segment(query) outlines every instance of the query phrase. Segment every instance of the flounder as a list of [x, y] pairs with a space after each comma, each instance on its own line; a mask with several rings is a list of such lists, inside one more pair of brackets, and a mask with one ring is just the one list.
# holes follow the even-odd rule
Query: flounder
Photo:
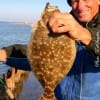
[[66, 35], [66, 33], [58, 34], [52, 32], [48, 26], [48, 20], [53, 12], [55, 11], [59, 11], [58, 7], [57, 6], [53, 6], [48, 3], [47, 4], [42, 14], [41, 18], [36, 24], [33, 28], [30, 41], [29, 40], [28, 49], [28, 58], [33, 72], [36, 76], [39, 81], [43, 87], [44, 88], [44, 92], [40, 99], [41, 100], [56, 100], [54, 93], [55, 88], [60, 81], [66, 76], [72, 67], [75, 58], [76, 52], [75, 41], [71, 39], [71, 38]]

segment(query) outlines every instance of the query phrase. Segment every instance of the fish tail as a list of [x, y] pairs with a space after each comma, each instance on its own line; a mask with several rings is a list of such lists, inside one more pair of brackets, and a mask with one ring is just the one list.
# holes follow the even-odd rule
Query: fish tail
[[45, 89], [44, 93], [41, 95], [40, 100], [57, 100], [55, 96], [54, 91], [50, 91], [50, 89]]

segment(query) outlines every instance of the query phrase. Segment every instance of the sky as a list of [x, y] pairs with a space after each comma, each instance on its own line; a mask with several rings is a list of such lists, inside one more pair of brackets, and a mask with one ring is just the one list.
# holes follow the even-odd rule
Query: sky
[[59, 8], [62, 12], [67, 12], [65, 11], [69, 12], [71, 9], [67, 3], [66, 0], [0, 0], [0, 21], [7, 21], [22, 22], [34, 22], [39, 19], [40, 16], [47, 2], [50, 2], [50, 4], [58, 6]]

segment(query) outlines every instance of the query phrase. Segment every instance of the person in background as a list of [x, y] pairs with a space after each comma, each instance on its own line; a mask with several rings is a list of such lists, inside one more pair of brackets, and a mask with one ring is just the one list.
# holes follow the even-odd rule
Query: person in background
[[26, 70], [27, 71], [31, 71], [30, 65], [27, 58], [27, 46], [22, 44], [12, 44], [14, 45], [10, 45], [6, 47], [3, 47], [0, 51], [0, 62], [3, 62], [8, 65], [17, 69]]
[[[28, 78], [29, 72], [30, 71], [21, 70], [19, 69], [23, 69], [23, 66], [16, 66], [15, 65], [14, 60], [12, 60], [12, 63], [10, 64], [14, 65], [14, 66], [11, 66], [10, 70], [9, 68], [7, 72], [3, 74], [3, 78], [4, 84], [8, 87], [6, 88], [5, 89], [5, 93], [7, 100], [9, 99], [10, 100], [15, 100], [19, 98], [19, 96], [21, 93], [23, 85], [23, 82]], [[6, 62], [6, 61], [8, 58], [9, 57], [13, 59], [14, 59], [14, 57], [16, 61], [17, 58], [21, 59], [21, 58], [23, 59], [24, 58], [25, 60], [26, 56], [26, 47], [27, 49], [26, 45], [16, 44], [12, 45], [6, 47], [3, 47], [0, 51], [0, 61], [2, 62]], [[14, 95], [15, 93], [16, 95], [16, 96]], [[19, 64], [19, 61], [18, 62]]]
[[0, 51], [0, 60], [1, 62], [5, 62], [8, 57], [12, 57], [21, 58], [26, 58], [26, 52], [27, 46], [26, 45], [18, 44], [13, 44], [15, 45], [6, 46], [8, 47], [3, 47]]
[[[100, 0], [67, 0], [67, 2], [72, 8], [72, 9], [71, 13], [68, 13], [54, 12], [50, 18], [49, 22], [48, 23], [53, 32], [56, 33], [60, 34], [64, 32], [64, 33], [68, 34], [68, 36], [76, 41], [77, 52], [75, 61], [72, 68], [69, 73], [57, 86], [55, 90], [55, 95], [57, 99], [58, 100], [100, 100], [100, 57], [100, 14], [99, 12]], [[18, 55], [16, 51], [18, 51], [22, 53], [27, 59], [26, 51], [27, 47], [26, 46], [23, 50], [23, 45], [11, 45], [13, 46], [5, 47], [1, 50], [0, 51], [0, 60], [2, 61], [6, 61], [6, 58], [12, 55], [12, 52], [17, 55]], [[2, 54], [1, 56], [1, 52], [3, 52]]]

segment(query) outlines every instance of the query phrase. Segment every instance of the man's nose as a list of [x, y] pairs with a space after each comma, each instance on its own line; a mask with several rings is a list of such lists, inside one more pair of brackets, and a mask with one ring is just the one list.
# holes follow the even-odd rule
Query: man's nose
[[83, 0], [78, 0], [78, 8], [80, 11], [84, 9], [84, 7], [86, 4], [87, 3]]

